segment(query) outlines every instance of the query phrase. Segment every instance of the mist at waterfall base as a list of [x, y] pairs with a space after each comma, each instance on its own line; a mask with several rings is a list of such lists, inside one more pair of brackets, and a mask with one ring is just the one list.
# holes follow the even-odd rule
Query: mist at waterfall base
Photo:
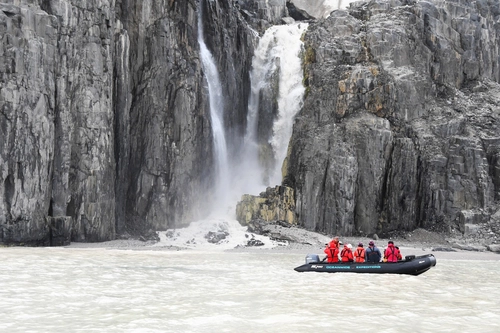
[[379, 333], [478, 332], [487, 333], [500, 332], [500, 266], [498, 261], [486, 260], [443, 260], [436, 254], [437, 266], [419, 276], [336, 273], [296, 273], [293, 268], [303, 263], [304, 255], [295, 253], [273, 253], [269, 250], [250, 252], [211, 252], [194, 250], [170, 251], [65, 248], [13, 248], [0, 248], [0, 332], [18, 333], [33, 332], [135, 332], [216, 333], [223, 332], [256, 333], [308, 332], [325, 333], [334, 331]]
[[[213, 57], [204, 41], [202, 24], [198, 25], [198, 40], [200, 47], [200, 54], [207, 84], [214, 144], [215, 166], [215, 190], [211, 195], [214, 202], [209, 216], [201, 221], [192, 221], [188, 227], [159, 232], [160, 240], [159, 246], [173, 246], [195, 248], [208, 247], [224, 249], [242, 246], [250, 242], [266, 247], [273, 247], [281, 244], [266, 237], [255, 235], [249, 235], [246, 231], [235, 219], [235, 207], [243, 194], [259, 195], [268, 186], [275, 186], [281, 184], [281, 166], [286, 156], [289, 140], [291, 136], [294, 117], [301, 108], [304, 92], [300, 54], [303, 44], [300, 38], [307, 27], [306, 23], [275, 26], [269, 28], [260, 39], [252, 61], [251, 82], [251, 90], [248, 107], [247, 126], [238, 156], [228, 156], [226, 127], [223, 120], [224, 100], [223, 91], [216, 64]], [[259, 158], [259, 145], [257, 136], [259, 112], [259, 95], [263, 89], [269, 89], [270, 81], [277, 72], [279, 76], [278, 111], [273, 126], [272, 138], [269, 143], [273, 150], [274, 160], [270, 169], [264, 168]], [[215, 237], [206, 237], [211, 234]]]

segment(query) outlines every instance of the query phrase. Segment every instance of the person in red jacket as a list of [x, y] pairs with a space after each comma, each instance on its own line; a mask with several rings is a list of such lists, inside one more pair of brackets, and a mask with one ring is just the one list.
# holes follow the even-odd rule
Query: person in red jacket
[[335, 237], [330, 241], [329, 246], [331, 247], [335, 247], [339, 250], [340, 250], [340, 246], [341, 242], [339, 241], [339, 237], [337, 236]]
[[345, 244], [344, 247], [341, 252], [341, 258], [342, 262], [352, 262], [354, 261], [353, 254], [351, 249], [352, 245], [350, 244]]
[[395, 247], [398, 251], [398, 258], [396, 259], [401, 260], [402, 260], [402, 255], [400, 250], [398, 246], [395, 246]]
[[354, 252], [353, 254], [355, 259], [355, 262], [365, 262], [365, 250], [363, 244], [364, 243], [359, 243], [357, 248]]
[[400, 254], [399, 249], [395, 247], [393, 241], [389, 241], [388, 243], [388, 247], [385, 249], [384, 254], [384, 260], [385, 258], [387, 262], [397, 262], [401, 255]]
[[339, 250], [334, 243], [332, 247], [331, 245], [332, 245], [331, 241], [329, 244], [326, 244], [326, 248], [324, 249], [324, 253], [328, 256], [324, 259], [327, 259], [327, 262], [330, 263], [339, 262]]

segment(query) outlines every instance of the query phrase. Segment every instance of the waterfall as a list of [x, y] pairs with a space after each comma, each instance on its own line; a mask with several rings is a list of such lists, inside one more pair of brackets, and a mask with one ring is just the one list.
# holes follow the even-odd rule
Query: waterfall
[[[291, 136], [294, 117], [301, 107], [304, 90], [302, 83], [302, 71], [300, 54], [303, 44], [300, 38], [307, 27], [305, 23], [275, 26], [269, 28], [260, 40], [252, 61], [251, 82], [251, 92], [248, 105], [247, 126], [239, 159], [228, 157], [223, 117], [224, 101], [221, 84], [217, 68], [213, 57], [205, 43], [203, 35], [202, 11], [200, 8], [198, 30], [198, 40], [200, 47], [200, 55], [208, 86], [212, 127], [214, 139], [214, 151], [216, 159], [215, 202], [214, 207], [219, 208], [219, 213], [233, 208], [240, 199], [242, 194], [257, 194], [269, 186], [281, 184], [281, 167], [287, 152], [288, 142]], [[279, 88], [271, 98], [278, 100], [275, 119], [267, 143], [272, 149], [272, 154], [271, 171], [266, 167], [259, 157], [260, 142], [258, 138], [259, 100], [262, 90], [270, 88], [271, 80], [278, 75]]]
[[[169, 230], [161, 235], [159, 246], [208, 247], [232, 248], [248, 242], [246, 228], [240, 225], [234, 218], [234, 209], [242, 194], [251, 194], [256, 195], [266, 187], [281, 184], [281, 166], [285, 157], [292, 130], [293, 120], [296, 114], [301, 109], [304, 90], [302, 83], [302, 72], [300, 54], [302, 47], [301, 36], [308, 24], [295, 24], [270, 27], [261, 39], [252, 61], [251, 82], [247, 119], [247, 127], [243, 141], [243, 145], [239, 151], [239, 156], [228, 156], [223, 115], [224, 102], [221, 84], [215, 62], [204, 41], [202, 25], [202, 9], [200, 8], [198, 27], [198, 39], [202, 64], [207, 79], [216, 164], [216, 201], [211, 216], [199, 221], [193, 221], [190, 226], [181, 230]], [[261, 110], [260, 99], [263, 91], [269, 92], [269, 98], [277, 101], [276, 110], [270, 110], [274, 117], [264, 142], [259, 142], [259, 123]], [[272, 173], [264, 167], [259, 156], [262, 144], [272, 147], [274, 164]], [[264, 236], [252, 235], [256, 240], [260, 240], [268, 246], [274, 247], [278, 244]], [[216, 243], [207, 240], [214, 235], [223, 237]], [[278, 79], [277, 90], [270, 89], [271, 81]], [[275, 176], [270, 177], [269, 173]]]
[[[247, 181], [256, 188], [281, 184], [281, 167], [287, 153], [288, 143], [291, 136], [294, 118], [302, 106], [304, 93], [302, 69], [300, 54], [303, 44], [300, 37], [307, 28], [307, 24], [302, 23], [274, 26], [268, 29], [260, 40], [252, 61], [252, 70], [250, 74], [251, 82], [251, 93], [249, 99], [245, 145], [243, 164], [253, 171], [245, 171], [251, 178]], [[258, 163], [259, 142], [258, 138], [259, 120], [259, 114], [262, 108], [259, 104], [262, 92], [273, 90], [273, 81], [277, 75], [278, 89], [273, 93], [277, 95], [269, 97], [277, 99], [277, 107], [276, 114], [272, 128], [272, 133], [269, 137], [269, 143], [273, 152], [273, 158], [271, 170], [266, 170], [262, 162]], [[259, 194], [249, 188], [246, 193]]]
[[229, 171], [227, 147], [225, 135], [225, 130], [223, 118], [224, 102], [221, 84], [218, 71], [213, 57], [206, 45], [204, 40], [202, 16], [202, 0], [200, 3], [200, 8], [198, 18], [198, 41], [200, 48], [200, 56], [208, 87], [210, 113], [214, 143], [215, 165], [216, 170], [215, 177], [215, 200], [214, 207], [218, 207], [222, 208], [228, 206], [229, 180]]
[[282, 176], [281, 170], [282, 164], [287, 154], [288, 145], [292, 133], [294, 118], [303, 105], [303, 98], [305, 90], [302, 81], [303, 75], [301, 59], [299, 55], [302, 49], [303, 44], [300, 38], [302, 34], [307, 28], [307, 24], [296, 24], [276, 28], [276, 39], [281, 43], [275, 48], [276, 56], [280, 57], [278, 108], [278, 115], [273, 125], [273, 135], [270, 142], [274, 152], [275, 162], [270, 181], [271, 184], [281, 184]]
[[[251, 92], [248, 105], [247, 126], [239, 159], [229, 157], [226, 142], [225, 129], [223, 120], [224, 100], [218, 71], [213, 57], [205, 44], [203, 32], [202, 15], [203, 9], [199, 9], [198, 40], [200, 47], [200, 55], [208, 86], [216, 168], [215, 207], [219, 208], [219, 213], [223, 212], [234, 207], [243, 194], [257, 194], [268, 186], [273, 186], [281, 183], [281, 167], [287, 152], [288, 142], [291, 136], [294, 117], [302, 106], [304, 88], [302, 84], [302, 71], [300, 54], [303, 44], [300, 38], [307, 27], [305, 23], [275, 26], [269, 28], [260, 40], [252, 61], [251, 82]], [[278, 77], [278, 88], [269, 99], [277, 100], [277, 110], [272, 110], [274, 117], [274, 122], [272, 126], [272, 133], [268, 133], [266, 144], [272, 149], [272, 154], [271, 169], [267, 168], [259, 155], [262, 144], [258, 139], [259, 123], [259, 113], [261, 109], [259, 103], [261, 92], [270, 89], [271, 81]]]

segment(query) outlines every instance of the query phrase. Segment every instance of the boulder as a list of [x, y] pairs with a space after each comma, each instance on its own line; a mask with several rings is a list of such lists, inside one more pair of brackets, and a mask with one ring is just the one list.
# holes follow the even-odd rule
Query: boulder
[[289, 224], [296, 224], [294, 190], [285, 186], [277, 186], [273, 188], [269, 187], [258, 196], [246, 195], [243, 196], [241, 201], [237, 203], [236, 212], [236, 218], [241, 225], [248, 225], [251, 221], [260, 220], [268, 222], [285, 221]]
[[496, 253], [500, 253], [500, 244], [491, 244], [487, 246], [488, 251], [494, 252]]

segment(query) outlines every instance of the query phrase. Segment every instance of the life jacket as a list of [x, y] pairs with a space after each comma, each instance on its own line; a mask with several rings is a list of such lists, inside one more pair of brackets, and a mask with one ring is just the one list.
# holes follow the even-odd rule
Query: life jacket
[[402, 260], [402, 255], [399, 249], [396, 250], [398, 250], [397, 257], [398, 260]]
[[381, 256], [381, 254], [379, 250], [374, 246], [372, 247], [368, 247], [366, 250], [365, 257], [366, 255], [366, 261], [368, 262], [372, 262], [377, 263], [375, 262], [380, 262]]
[[331, 263], [333, 262], [337, 262], [339, 261], [338, 256], [339, 251], [336, 247], [332, 247], [328, 246], [324, 249], [324, 253], [326, 253], [327, 257], [327, 262]]
[[353, 262], [353, 254], [351, 249], [346, 246], [345, 246], [341, 252], [341, 258], [342, 262]]
[[340, 242], [339, 240], [335, 238], [335, 240], [334, 238], [331, 242], [330, 240], [329, 247], [333, 247], [331, 248], [336, 247], [338, 250], [339, 248], [339, 242]]
[[358, 247], [354, 253], [355, 261], [356, 262], [365, 262], [365, 256], [366, 252], [364, 248], [362, 247]]
[[395, 248], [393, 244], [389, 244], [384, 254], [384, 258], [387, 259], [387, 262], [397, 262], [400, 254], [399, 255], [399, 250]]

